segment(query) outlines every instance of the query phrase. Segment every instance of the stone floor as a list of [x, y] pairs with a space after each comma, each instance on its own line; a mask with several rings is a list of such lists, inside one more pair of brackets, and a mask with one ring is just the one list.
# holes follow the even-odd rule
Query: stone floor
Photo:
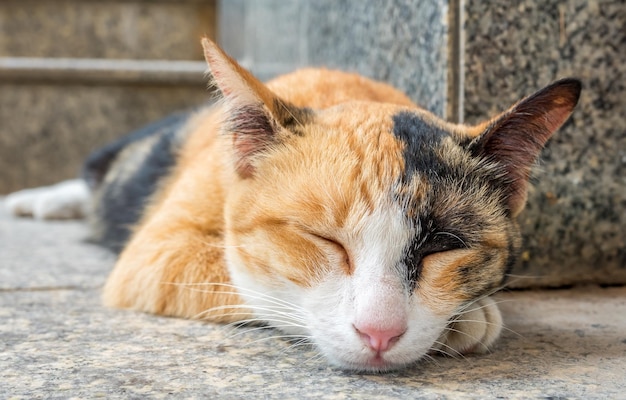
[[626, 398], [626, 287], [605, 288], [589, 287], [564, 290], [503, 293], [499, 296], [508, 328], [492, 354], [461, 359], [439, 358], [400, 372], [382, 375], [350, 373], [332, 369], [312, 349], [292, 348], [289, 343], [273, 337], [277, 333], [270, 330], [247, 332], [203, 323], [102, 308], [99, 299], [100, 290], [114, 258], [104, 250], [84, 243], [85, 226], [78, 222], [43, 223], [31, 220], [15, 220], [6, 215], [0, 202], [0, 377], [0, 398], [202, 398], [325, 398], [329, 399], [390, 398], [554, 398], [611, 399]]

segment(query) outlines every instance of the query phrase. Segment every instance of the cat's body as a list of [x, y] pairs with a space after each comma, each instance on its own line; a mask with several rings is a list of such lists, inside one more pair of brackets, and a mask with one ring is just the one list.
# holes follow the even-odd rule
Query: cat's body
[[[567, 119], [578, 99], [580, 84], [573, 80], [558, 81], [481, 126], [468, 127], [446, 123], [414, 105], [405, 95], [386, 85], [351, 74], [325, 70], [303, 70], [277, 79], [264, 86], [207, 40], [204, 51], [222, 100], [189, 116], [167, 122], [121, 146], [92, 158], [87, 177], [93, 177], [97, 204], [94, 223], [100, 239], [116, 248], [109, 239], [130, 233], [125, 224], [135, 225], [103, 292], [106, 305], [167, 315], [222, 321], [261, 321], [291, 334], [308, 338], [335, 364], [349, 369], [388, 370], [414, 362], [433, 349], [453, 355], [486, 350], [498, 337], [502, 324], [499, 311], [489, 296], [501, 286], [521, 244], [515, 218], [524, 206], [529, 169], [546, 140]], [[139, 193], [118, 203], [108, 200], [139, 184]], [[120, 220], [112, 222], [111, 216], [120, 205], [128, 211]]]

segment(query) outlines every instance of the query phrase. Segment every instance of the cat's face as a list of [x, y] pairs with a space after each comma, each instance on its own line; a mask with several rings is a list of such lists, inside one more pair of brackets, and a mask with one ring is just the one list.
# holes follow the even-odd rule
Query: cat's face
[[[233, 280], [258, 316], [287, 332], [308, 336], [328, 358], [342, 367], [379, 370], [397, 367], [421, 358], [442, 334], [449, 320], [473, 300], [492, 291], [499, 286], [518, 246], [518, 232], [505, 206], [504, 193], [497, 187], [502, 177], [499, 169], [472, 156], [458, 133], [447, 132], [425, 113], [400, 107], [369, 103], [353, 103], [309, 114], [297, 133], [267, 152], [255, 166], [254, 178], [239, 181], [227, 203], [227, 257]], [[276, 297], [271, 299], [258, 293]]]
[[[323, 71], [312, 76], [320, 84], [311, 84], [305, 75], [302, 87], [292, 80], [276, 95], [211, 43], [204, 41], [205, 54], [216, 85], [224, 97], [225, 119], [222, 126], [232, 158], [233, 179], [225, 205], [226, 258], [232, 281], [258, 319], [291, 334], [307, 337], [334, 363], [344, 368], [367, 370], [388, 370], [416, 361], [434, 347], [455, 354], [472, 348], [448, 344], [454, 332], [472, 346], [488, 346], [498, 335], [501, 322], [496, 306], [482, 299], [500, 286], [514, 260], [520, 241], [514, 218], [524, 207], [531, 166], [548, 138], [570, 115], [579, 97], [580, 82], [570, 79], [558, 81], [523, 100], [489, 122], [472, 128], [448, 124], [416, 107], [397, 105], [411, 103], [388, 86], [353, 78], [344, 86], [341, 79], [325, 80]], [[491, 331], [488, 341], [471, 329], [456, 327], [470, 323]], [[348, 97], [373, 101], [323, 103], [330, 97]], [[304, 87], [315, 90], [303, 93]]]

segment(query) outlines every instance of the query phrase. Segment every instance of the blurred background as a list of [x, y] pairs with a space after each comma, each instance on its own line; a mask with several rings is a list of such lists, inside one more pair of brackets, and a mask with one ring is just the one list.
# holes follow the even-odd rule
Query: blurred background
[[263, 80], [302, 66], [319, 65], [353, 71], [393, 84], [406, 92], [414, 101], [445, 119], [458, 122], [475, 123], [509, 107], [514, 102], [558, 78], [575, 76], [585, 83], [581, 101], [572, 118], [545, 149], [527, 210], [521, 217], [525, 245], [522, 259], [515, 269], [513, 287], [560, 286], [583, 283], [626, 284], [626, 24], [626, 5], [623, 0], [563, 1], [359, 0], [5, 0], [0, 2], [0, 195], [23, 188], [48, 184], [77, 176], [83, 158], [93, 149], [173, 111], [192, 107], [208, 100], [200, 40], [205, 35], [215, 39], [232, 55]]

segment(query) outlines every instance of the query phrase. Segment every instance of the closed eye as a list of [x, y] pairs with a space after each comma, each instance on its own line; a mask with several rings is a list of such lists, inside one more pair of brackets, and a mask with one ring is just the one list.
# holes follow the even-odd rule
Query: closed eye
[[424, 248], [422, 252], [425, 255], [453, 250], [469, 248], [468, 244], [462, 239], [457, 235], [450, 232], [444, 231], [439, 231], [432, 234], [430, 239], [424, 244]]
[[447, 231], [437, 231], [432, 233], [428, 233], [423, 237], [421, 241], [415, 243], [413, 247], [409, 249], [405, 262], [407, 269], [407, 277], [413, 289], [423, 269], [425, 259], [430, 256], [455, 250], [468, 249], [469, 247], [466, 241], [457, 235]]
[[340, 262], [346, 273], [350, 274], [352, 271], [352, 266], [351, 259], [347, 250], [346, 247], [336, 240], [319, 234], [308, 231], [306, 231], [306, 235], [310, 237], [315, 241], [319, 243], [323, 243], [327, 248], [330, 247], [334, 253], [338, 255]]

